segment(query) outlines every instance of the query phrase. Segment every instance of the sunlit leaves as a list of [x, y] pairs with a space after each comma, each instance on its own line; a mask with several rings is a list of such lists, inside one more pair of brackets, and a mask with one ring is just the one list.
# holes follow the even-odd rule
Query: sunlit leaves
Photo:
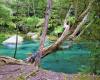
[[36, 26], [39, 20], [39, 18], [33, 16], [31, 17], [26, 18], [26, 22], [25, 20], [26, 25], [31, 26], [29, 27]]
[[63, 26], [57, 26], [56, 28], [55, 26], [54, 33], [57, 34], [63, 32]]
[[12, 13], [11, 9], [7, 7], [4, 5], [0, 5], [0, 18], [1, 18], [6, 20], [10, 18]]
[[67, 20], [69, 23], [74, 24], [76, 19], [75, 19], [74, 15], [73, 17], [68, 17]]

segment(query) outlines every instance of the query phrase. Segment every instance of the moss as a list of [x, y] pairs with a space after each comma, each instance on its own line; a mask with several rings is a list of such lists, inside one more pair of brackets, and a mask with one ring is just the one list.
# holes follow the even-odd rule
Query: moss
[[33, 77], [37, 75], [36, 72], [33, 72], [31, 73], [26, 76], [26, 78]]
[[96, 80], [100, 80], [100, 76], [98, 76], [97, 75]]
[[85, 75], [81, 76], [80, 75], [80, 80], [90, 80], [92, 79], [88, 76]]
[[20, 75], [22, 76], [20, 76], [15, 80], [26, 80], [24, 76]]
[[49, 35], [48, 34], [48, 39], [52, 41], [53, 41], [57, 40], [58, 37], [57, 36]]
[[33, 72], [29, 75], [32, 76], [36, 76], [37, 75], [36, 72]]

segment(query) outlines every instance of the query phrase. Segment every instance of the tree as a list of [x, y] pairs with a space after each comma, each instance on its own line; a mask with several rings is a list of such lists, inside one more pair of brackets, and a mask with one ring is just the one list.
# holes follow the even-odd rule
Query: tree
[[[35, 58], [34, 56], [35, 60], [35, 63], [38, 63], [39, 62], [41, 57], [43, 57], [47, 55], [53, 51], [59, 48], [59, 47], [63, 42], [63, 41], [67, 39], [68, 40], [72, 40], [73, 41], [77, 35], [83, 25], [85, 25], [85, 23], [86, 23], [88, 18], [90, 14], [90, 10], [89, 12], [90, 8], [91, 10], [92, 4], [94, 0], [92, 1], [90, 1], [89, 5], [88, 5], [86, 10], [83, 11], [81, 15], [83, 16], [78, 18], [80, 19], [78, 20], [77, 19], [76, 23], [77, 25], [73, 32], [70, 34], [69, 33], [71, 28], [69, 27], [72, 27], [70, 23], [69, 21], [68, 23], [68, 17], [70, 17], [72, 7], [74, 6], [72, 4], [67, 14], [66, 15], [64, 22], [64, 25], [65, 29], [61, 36], [59, 37], [55, 43], [46, 48], [44, 48], [44, 43], [46, 35], [48, 24], [48, 22], [49, 18], [48, 20], [49, 16], [48, 17], [49, 13], [48, 13], [50, 9], [50, 7], [51, 6], [47, 7], [45, 18], [45, 21], [44, 30], [41, 37], [40, 43], [40, 47], [39, 52]], [[50, 5], [51, 5], [49, 1], [51, 0], [48, 0], [48, 5]], [[78, 21], [79, 21], [81, 22], [77, 22]]]
[[40, 60], [42, 56], [43, 53], [44, 55], [44, 45], [46, 37], [46, 35], [48, 28], [48, 24], [51, 10], [52, 0], [48, 0], [46, 11], [45, 16], [45, 20], [43, 29], [40, 41], [40, 46], [39, 51], [36, 55], [35, 60], [35, 65], [37, 66], [40, 62]]
[[[60, 47], [59, 46], [61, 45], [61, 43], [63, 43], [63, 41], [67, 39], [67, 40], [74, 40], [74, 39], [76, 36], [79, 36], [77, 34], [80, 31], [81, 27], [87, 22], [87, 18], [89, 17], [90, 14], [89, 10], [91, 9], [92, 6], [92, 4], [94, 0], [93, 1], [90, 1], [89, 5], [87, 6], [87, 9], [83, 11], [83, 13], [81, 14], [82, 15], [83, 13], [85, 13], [84, 16], [82, 19], [80, 23], [78, 22], [78, 23], [76, 22], [77, 23], [77, 27], [74, 29], [73, 33], [71, 35], [69, 35], [69, 32], [70, 30], [68, 28], [65, 28], [64, 32], [62, 33], [61, 37], [55, 43], [48, 47], [49, 47], [44, 49], [45, 53], [43, 54], [43, 56], [47, 55], [49, 53], [52, 52], [53, 50], [55, 50]], [[70, 12], [70, 10], [68, 11], [67, 17], [69, 16], [69, 12]], [[65, 21], [64, 21], [64, 24], [67, 24], [65, 23], [67, 21], [65, 17]], [[69, 27], [72, 27], [69, 25]], [[87, 9], [89, 9], [87, 10]], [[90, 5], [91, 4], [91, 5]], [[80, 18], [79, 18], [80, 19]], [[70, 29], [71, 29], [71, 28]], [[80, 32], [81, 33], [81, 32]]]

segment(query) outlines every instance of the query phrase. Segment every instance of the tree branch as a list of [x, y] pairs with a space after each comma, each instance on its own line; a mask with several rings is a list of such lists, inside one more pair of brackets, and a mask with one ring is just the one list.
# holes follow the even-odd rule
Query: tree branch
[[51, 11], [52, 0], [48, 0], [46, 11], [45, 16], [45, 20], [43, 29], [42, 34], [40, 40], [40, 46], [39, 50], [35, 56], [35, 57], [33, 55], [32, 60], [33, 62], [34, 59], [35, 58], [34, 65], [37, 66], [39, 65], [42, 55], [44, 52], [44, 45], [46, 37], [46, 35], [48, 28], [49, 19]]
[[87, 8], [88, 9], [85, 9], [79, 17], [78, 20], [80, 20], [88, 13], [91, 8], [92, 5], [95, 0], [91, 0], [88, 5]]
[[[68, 35], [69, 31], [66, 27], [60, 38], [53, 44], [47, 48], [45, 48], [45, 50], [43, 51], [45, 51], [43, 55], [42, 54], [43, 57], [47, 55], [54, 50], [56, 50], [65, 39], [66, 41], [66, 37], [68, 39], [72, 39], [70, 40], [74, 39], [74, 38], [83, 25], [87, 22], [87, 17], [89, 16], [89, 12], [83, 19], [80, 23], [76, 28], [73, 33], [69, 36]], [[69, 47], [68, 46], [68, 48], [69, 48]]]
[[66, 20], [70, 14], [70, 11], [72, 7], [72, 5], [71, 5], [69, 10], [67, 14], [66, 15], [64, 22], [64, 26], [65, 30], [64, 31], [60, 37], [55, 43], [51, 45], [47, 48], [44, 49], [44, 53], [43, 56], [44, 56], [48, 53], [52, 52], [52, 51], [57, 49], [62, 42], [64, 41], [67, 36], [68, 36], [69, 32], [70, 25], [67, 24], [67, 20]]
[[77, 25], [76, 29], [74, 31], [69, 37], [70, 38], [74, 38], [79, 31], [80, 29], [87, 21], [88, 15], [89, 17], [89, 12], [88, 12], [83, 19], [79, 24], [80, 25]]
[[75, 36], [77, 37], [73, 40], [77, 40], [84, 32], [87, 28], [91, 26], [91, 24], [95, 21], [93, 20], [82, 30], [78, 36]]

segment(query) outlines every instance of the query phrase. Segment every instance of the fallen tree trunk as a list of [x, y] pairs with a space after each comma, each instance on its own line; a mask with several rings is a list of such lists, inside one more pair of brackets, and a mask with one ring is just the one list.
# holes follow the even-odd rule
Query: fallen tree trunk
[[66, 20], [70, 14], [70, 11], [72, 7], [72, 5], [71, 5], [69, 10], [67, 14], [66, 15], [64, 22], [64, 26], [65, 30], [64, 31], [60, 37], [61, 38], [58, 38], [56, 42], [47, 48], [44, 48], [44, 54], [43, 52], [42, 57], [46, 56], [46, 55], [54, 50], [56, 50], [58, 47], [59, 49], [59, 47], [63, 42], [65, 40], [69, 33], [70, 25], [68, 25], [67, 20]]
[[[68, 35], [70, 30], [66, 28], [65, 29], [61, 36], [55, 43], [48, 47], [44, 49], [44, 54], [42, 54], [42, 58], [43, 57], [47, 55], [51, 52], [59, 48], [59, 47], [63, 42], [63, 41], [67, 39], [70, 40], [75, 40], [73, 39], [79, 35], [76, 36], [76, 35], [80, 30], [81, 28], [87, 21], [88, 15], [89, 17], [90, 10], [94, 1], [95, 0], [91, 0], [93, 1], [90, 1], [89, 5], [88, 5], [86, 10], [84, 10], [82, 14], [79, 16], [78, 20], [81, 20], [82, 18], [82, 20], [77, 26], [71, 35]], [[67, 18], [69, 16], [70, 10], [72, 6], [71, 6], [66, 16]], [[65, 22], [67, 21], [65, 17], [65, 19], [64, 24], [67, 24]], [[63, 25], [65, 26], [67, 25]], [[70, 27], [70, 26], [69, 25], [69, 27]], [[80, 32], [80, 33], [81, 33], [82, 32]], [[69, 48], [69, 47], [68, 46], [68, 48]]]
[[52, 45], [47, 48], [45, 48], [43, 56], [44, 56], [48, 53], [53, 52], [51, 51], [58, 49], [56, 48], [60, 48], [59, 47], [63, 42], [66, 38], [69, 32], [69, 31], [66, 27], [63, 33], [59, 39]]
[[43, 57], [47, 55], [51, 52], [57, 49], [58, 47], [59, 49], [59, 47], [62, 43], [62, 42], [67, 39], [70, 40], [68, 39], [73, 40], [76, 35], [84, 24], [86, 23], [87, 19], [87, 17], [90, 15], [88, 14], [86, 15], [85, 16], [78, 26], [76, 28], [72, 34], [68, 36], [69, 30], [70, 29], [65, 28], [65, 29], [60, 38], [53, 44], [47, 48], [44, 49], [44, 51], [45, 51], [43, 55], [42, 54]]
[[[48, 47], [46, 48], [45, 49], [43, 45], [42, 48], [43, 53], [42, 51], [41, 56], [42, 57], [44, 57], [53, 51], [58, 49], [63, 42], [64, 40], [69, 39], [67, 40], [72, 40], [73, 41], [76, 36], [76, 35], [80, 30], [83, 25], [87, 22], [87, 19], [89, 15], [89, 10], [91, 7], [90, 3], [91, 3], [90, 1], [88, 8], [87, 6], [88, 10], [85, 11], [85, 15], [82, 19], [80, 23], [77, 23], [77, 25], [75, 29], [71, 35], [69, 35], [70, 29], [70, 25], [66, 24], [67, 22], [67, 20], [65, 20], [69, 17], [67, 16], [70, 16], [70, 12], [72, 5], [70, 8], [65, 18], [64, 23], [64, 27], [65, 29], [60, 38], [57, 39], [57, 41]], [[36, 58], [35, 56], [34, 58]], [[46, 37], [46, 34], [45, 35]], [[44, 39], [45, 41], [45, 38]], [[43, 42], [44, 44], [44, 41]], [[69, 48], [69, 47], [68, 46], [68, 48]], [[41, 51], [41, 48], [40, 49]]]
[[2, 56], [0, 56], [0, 65], [11, 64], [18, 64], [22, 65], [27, 64], [22, 60], [18, 60], [14, 58]]
[[82, 35], [87, 28], [91, 26], [91, 24], [95, 21], [93, 20], [85, 27], [75, 39], [76, 40]]

